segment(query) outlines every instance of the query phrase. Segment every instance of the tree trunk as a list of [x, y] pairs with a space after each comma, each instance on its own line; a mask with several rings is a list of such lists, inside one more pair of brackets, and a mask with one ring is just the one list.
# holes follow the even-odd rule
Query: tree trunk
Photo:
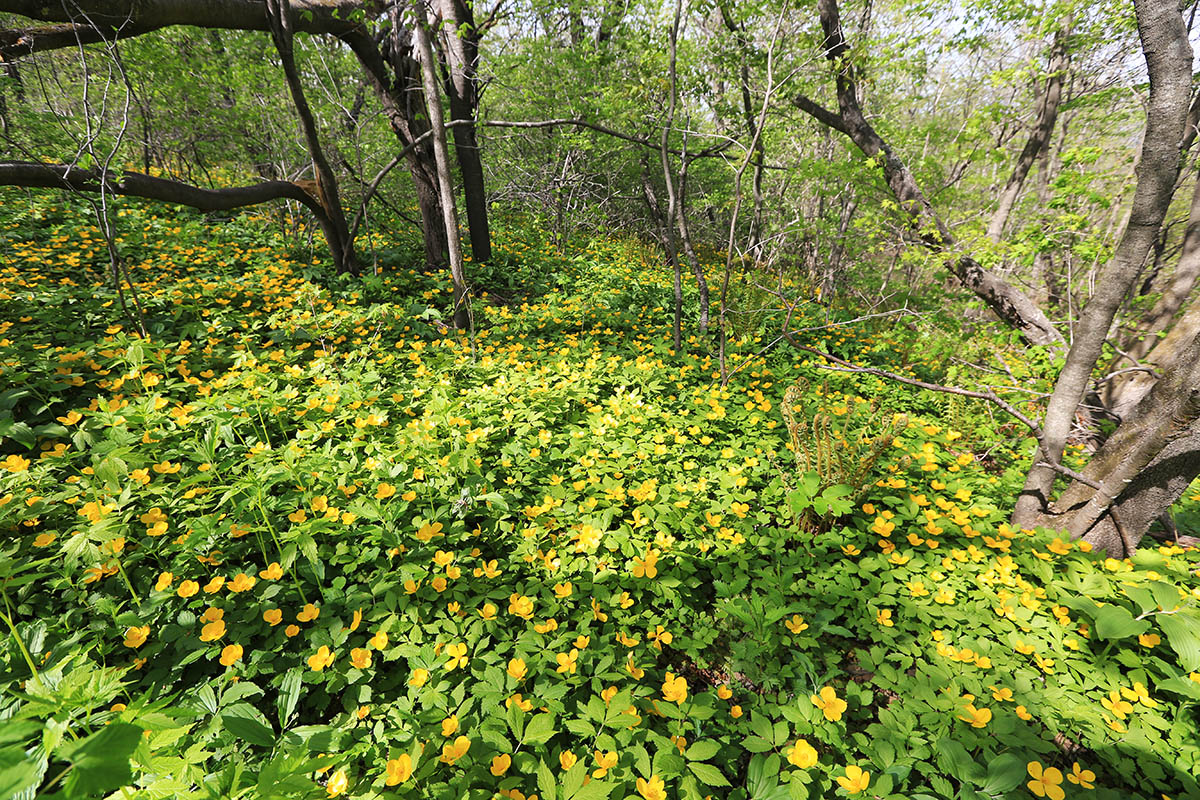
[[1001, 193], [997, 208], [988, 226], [987, 235], [992, 241], [999, 242], [1008, 219], [1028, 175], [1038, 156], [1048, 147], [1054, 128], [1061, 100], [1065, 76], [1070, 65], [1070, 51], [1068, 45], [1073, 18], [1068, 17], [1062, 28], [1055, 33], [1054, 41], [1047, 69], [1049, 73], [1044, 92], [1039, 101], [1037, 118], [1030, 136], [1019, 155], [1013, 171]]
[[316, 182], [316, 194], [325, 209], [330, 229], [330, 248], [338, 271], [358, 274], [359, 266], [340, 199], [336, 177], [324, 154], [320, 141], [315, 120], [304, 93], [295, 64], [293, 46], [293, 30], [290, 6], [277, 0], [267, 0], [267, 10], [270, 17], [271, 35], [281, 60], [287, 84], [293, 100], [313, 165]]
[[693, 245], [686, 213], [687, 179], [689, 160], [685, 138], [679, 176], [676, 221], [679, 237], [686, 257], [696, 279], [699, 299], [698, 333], [702, 336], [707, 333], [709, 322], [710, 291], [703, 269]]
[[1083, 537], [1110, 552], [1122, 552], [1138, 543], [1152, 522], [1177, 501], [1200, 471], [1200, 335], [1194, 335], [1179, 352], [1178, 366], [1159, 380], [1089, 462], [1080, 479], [1071, 484], [1055, 505], [1058, 513], [1038, 519], [1038, 523], [1067, 530], [1075, 537]]
[[453, 320], [456, 327], [463, 331], [470, 327], [470, 303], [465, 280], [455, 201], [435, 63], [427, 27], [428, 23], [423, 0], [413, 0], [413, 6], [416, 16], [414, 35], [422, 72], [424, 95], [430, 125], [433, 131], [432, 139], [438, 174], [439, 192], [448, 249], [453, 288]]
[[673, 125], [677, 99], [676, 82], [676, 68], [677, 42], [682, 10], [682, 0], [676, 0], [670, 38], [669, 71], [668, 75], [669, 93], [668, 110], [660, 141], [660, 158], [668, 199], [664, 228], [664, 241], [669, 259], [673, 267], [674, 312], [673, 321], [673, 341], [676, 352], [680, 351], [682, 346], [681, 330], [682, 326], [682, 289], [681, 270], [675, 244], [672, 223], [677, 219], [678, 203], [672, 168], [670, 163], [669, 138]]
[[[955, 251], [956, 242], [921, 190], [910, 170], [867, 120], [858, 100], [859, 88], [855, 71], [848, 57], [849, 47], [843, 34], [836, 0], [819, 0], [818, 9], [825, 38], [823, 44], [827, 58], [836, 69], [836, 90], [840, 114], [830, 112], [802, 95], [795, 97], [793, 103], [820, 122], [847, 135], [866, 156], [881, 160], [885, 180], [924, 246], [935, 252]], [[958, 279], [984, 301], [999, 318], [1020, 332], [1025, 340], [1036, 345], [1060, 345], [1063, 339], [1045, 314], [1022, 292], [987, 270], [968, 254], [964, 253], [950, 261], [948, 266]]]
[[492, 258], [487, 203], [482, 164], [474, 121], [478, 105], [477, 77], [479, 34], [475, 24], [471, 5], [463, 0], [440, 0], [441, 13], [448, 25], [444, 38], [448, 78], [445, 83], [451, 120], [470, 123], [454, 126], [453, 131], [456, 158], [460, 169], [472, 256], [475, 262], [486, 262]]
[[[1078, 321], [1067, 357], [1048, 404], [1043, 426], [1042, 456], [1056, 465], [1061, 458], [1076, 410], [1088, 386], [1117, 310], [1134, 283], [1160, 227], [1171, 200], [1190, 99], [1192, 51], [1177, 3], [1173, 0], [1136, 0], [1137, 23], [1150, 77], [1150, 95], [1147, 108], [1147, 121], [1136, 174], [1137, 180], [1129, 221], [1111, 260], [1098, 275], [1095, 292]], [[1056, 473], [1051, 466], [1038, 467], [1036, 457], [1013, 513], [1013, 523], [1025, 528], [1048, 508]]]

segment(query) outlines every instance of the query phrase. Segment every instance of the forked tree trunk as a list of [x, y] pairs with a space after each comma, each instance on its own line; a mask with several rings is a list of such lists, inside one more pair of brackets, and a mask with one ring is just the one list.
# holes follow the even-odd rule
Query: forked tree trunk
[[1178, 366], [1156, 383], [1091, 460], [1081, 475], [1085, 480], [1072, 483], [1057, 502], [1053, 513], [1037, 518], [1037, 523], [1066, 530], [1074, 537], [1082, 537], [1110, 553], [1127, 554], [1126, 550], [1136, 546], [1153, 522], [1175, 503], [1200, 472], [1200, 335], [1196, 335], [1179, 351]]
[[[1135, 0], [1138, 28], [1151, 82], [1145, 131], [1136, 173], [1137, 179], [1129, 221], [1113, 256], [1096, 279], [1096, 288], [1075, 329], [1072, 343], [1047, 407], [1039, 456], [1057, 464], [1062, 456], [1076, 411], [1088, 387], [1115, 315], [1140, 272], [1164, 218], [1173, 193], [1190, 98], [1192, 51], [1176, 0]], [[1013, 523], [1025, 527], [1047, 510], [1057, 472], [1050, 466], [1039, 466], [1036, 457], [1013, 513]]]

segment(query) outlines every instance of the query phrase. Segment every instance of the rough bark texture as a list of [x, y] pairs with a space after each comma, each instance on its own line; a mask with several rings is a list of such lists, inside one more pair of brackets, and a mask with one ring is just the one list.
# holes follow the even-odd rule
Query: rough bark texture
[[[1075, 413], [1089, 384], [1115, 314], [1137, 277], [1161, 225], [1172, 196], [1190, 100], [1192, 51], [1177, 3], [1172, 0], [1136, 0], [1137, 24], [1150, 77], [1150, 95], [1147, 107], [1147, 121], [1136, 174], [1137, 180], [1129, 221], [1113, 256], [1096, 279], [1096, 288], [1075, 328], [1072, 344], [1049, 401], [1043, 425], [1043, 445], [1047, 460], [1056, 463], [1061, 458]], [[1056, 473], [1051, 467], [1032, 467], [1013, 514], [1013, 522], [1024, 527], [1047, 509]]]
[[1055, 124], [1062, 97], [1063, 85], [1070, 62], [1069, 40], [1071, 23], [1069, 18], [1063, 28], [1056, 32], [1047, 68], [1048, 74], [1045, 89], [1039, 100], [1037, 119], [1029, 138], [1022, 149], [1013, 170], [1002, 191], [994, 214], [988, 226], [987, 235], [994, 241], [999, 242], [1005, 226], [1030, 170], [1041, 152], [1048, 146]]
[[[1055, 505], [1056, 514], [1037, 522], [1066, 529], [1075, 537], [1084, 537], [1111, 552], [1120, 552], [1125, 536], [1135, 546], [1153, 521], [1172, 505], [1200, 471], [1200, 335], [1194, 335], [1179, 352], [1178, 366], [1159, 380], [1094, 456], [1082, 473], [1083, 480], [1073, 482]], [[1114, 522], [1110, 508], [1115, 509], [1120, 530]]]
[[423, 0], [413, 0], [413, 6], [416, 16], [414, 34], [421, 70], [426, 107], [433, 134], [432, 138], [436, 163], [443, 222], [448, 246], [449, 264], [452, 278], [454, 307], [453, 318], [455, 326], [463, 331], [470, 327], [470, 310], [458, 230], [458, 222], [445, 132], [435, 62], [427, 28], [427, 20]]
[[451, 120], [468, 123], [453, 127], [454, 148], [462, 182], [466, 215], [473, 259], [478, 263], [491, 260], [491, 248], [487, 201], [483, 169], [474, 122], [479, 100], [477, 80], [479, 33], [474, 20], [471, 4], [461, 0], [440, 0], [441, 13], [447, 24], [444, 39], [448, 77], [445, 83]]
[[910, 170], [866, 119], [858, 99], [858, 86], [854, 69], [848, 58], [848, 46], [843, 34], [836, 0], [818, 0], [826, 56], [836, 69], [836, 88], [839, 110], [836, 114], [801, 96], [793, 99], [795, 105], [822, 123], [847, 135], [864, 154], [881, 160], [885, 180], [924, 245], [932, 251], [950, 255], [948, 266], [960, 281], [982, 299], [999, 318], [1020, 332], [1029, 343], [1043, 345], [1054, 345], [1062, 342], [1061, 336], [1043, 312], [1022, 292], [987, 270], [967, 253], [954, 254], [955, 242], [949, 231], [919, 187]]

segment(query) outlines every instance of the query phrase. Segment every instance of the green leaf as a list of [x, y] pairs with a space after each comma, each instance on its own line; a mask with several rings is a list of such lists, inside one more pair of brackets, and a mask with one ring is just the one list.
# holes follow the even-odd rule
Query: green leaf
[[941, 739], [937, 743], [938, 762], [948, 774], [963, 782], [975, 784], [980, 784], [984, 782], [985, 776], [984, 770], [966, 750], [962, 744], [950, 739]]
[[722, 787], [731, 785], [720, 770], [714, 766], [706, 763], [696, 762], [692, 762], [688, 764], [688, 768], [700, 781], [709, 786]]
[[297, 667], [288, 671], [281, 680], [279, 695], [276, 702], [279, 723], [281, 728], [285, 728], [296, 707], [300, 694], [302, 683], [302, 671]]
[[266, 747], [273, 747], [275, 743], [275, 735], [271, 728], [260, 721], [251, 717], [239, 715], [236, 711], [228, 711], [221, 715], [222, 724], [225, 729], [239, 739], [254, 745]]
[[555, 733], [553, 714], [542, 713], [534, 716], [530, 719], [524, 731], [524, 742], [531, 745], [542, 744], [549, 740]]
[[1026, 761], [1011, 753], [1004, 753], [989, 761], [986, 778], [981, 789], [985, 794], [1004, 794], [1015, 788], [1024, 778], [1026, 774]]
[[1151, 626], [1144, 620], [1136, 620], [1130, 612], [1123, 607], [1112, 605], [1105, 605], [1096, 607], [1093, 615], [1096, 625], [1096, 633], [1099, 638], [1107, 640], [1120, 639], [1138, 635], [1146, 631]]
[[64, 793], [67, 798], [82, 798], [104, 794], [129, 783], [133, 778], [129, 759], [142, 739], [142, 729], [136, 725], [120, 722], [114, 722], [82, 740], [63, 747], [60, 753], [73, 764], [64, 783]]
[[690, 761], [707, 761], [721, 751], [722, 747], [720, 743], [713, 740], [702, 740], [693, 743], [686, 752], [686, 758]]
[[23, 791], [37, 785], [40, 775], [37, 764], [27, 758], [22, 748], [18, 747], [0, 748], [0, 797], [14, 797]]
[[541, 760], [536, 771], [536, 777], [541, 796], [547, 800], [556, 800], [557, 794], [557, 785], [553, 774], [543, 759]]
[[1179, 657], [1180, 666], [1189, 671], [1200, 670], [1200, 614], [1181, 612], [1174, 614], [1160, 614], [1154, 617], [1167, 637], [1168, 642]]

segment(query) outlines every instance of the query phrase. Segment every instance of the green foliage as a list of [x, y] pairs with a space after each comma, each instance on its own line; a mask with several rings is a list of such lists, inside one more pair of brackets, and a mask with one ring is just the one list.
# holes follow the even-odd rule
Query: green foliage
[[[435, 325], [450, 301], [444, 276], [390, 261], [368, 282], [348, 281], [290, 258], [260, 219], [167, 221], [136, 204], [123, 205], [124, 244], [154, 335], [143, 341], [119, 318], [91, 231], [57, 205], [29, 211], [60, 220], [49, 238], [9, 203], [5, 232], [21, 261], [0, 283], [0, 367], [15, 386], [0, 464], [0, 584], [5, 640], [0, 649], [0, 788], [55, 796], [366, 797], [735, 798], [989, 798], [1025, 796], [1031, 763], [1085, 776], [1101, 799], [1195, 793], [1199, 648], [1194, 552], [1170, 545], [1110, 561], [1048, 535], [1002, 524], [1015, 485], [1004, 470], [986, 471], [998, 427], [985, 413], [859, 375], [821, 372], [820, 363], [745, 337], [728, 342], [733, 379], [723, 388], [704, 339], [675, 354], [667, 337], [669, 276], [637, 244], [610, 238], [564, 254], [521, 226], [495, 236], [501, 262], [545, 280], [545, 293], [505, 302], [477, 299], [475, 342]], [[852, 358], [925, 374], [940, 368], [921, 354], [951, 345], [886, 321], [848, 327], [813, 343]], [[827, 307], [797, 307], [797, 328], [825, 325]], [[795, 537], [795, 513], [821, 521], [818, 536]], [[381, 242], [381, 253], [407, 253], [407, 244]], [[777, 464], [796, 463], [788, 483]]]

